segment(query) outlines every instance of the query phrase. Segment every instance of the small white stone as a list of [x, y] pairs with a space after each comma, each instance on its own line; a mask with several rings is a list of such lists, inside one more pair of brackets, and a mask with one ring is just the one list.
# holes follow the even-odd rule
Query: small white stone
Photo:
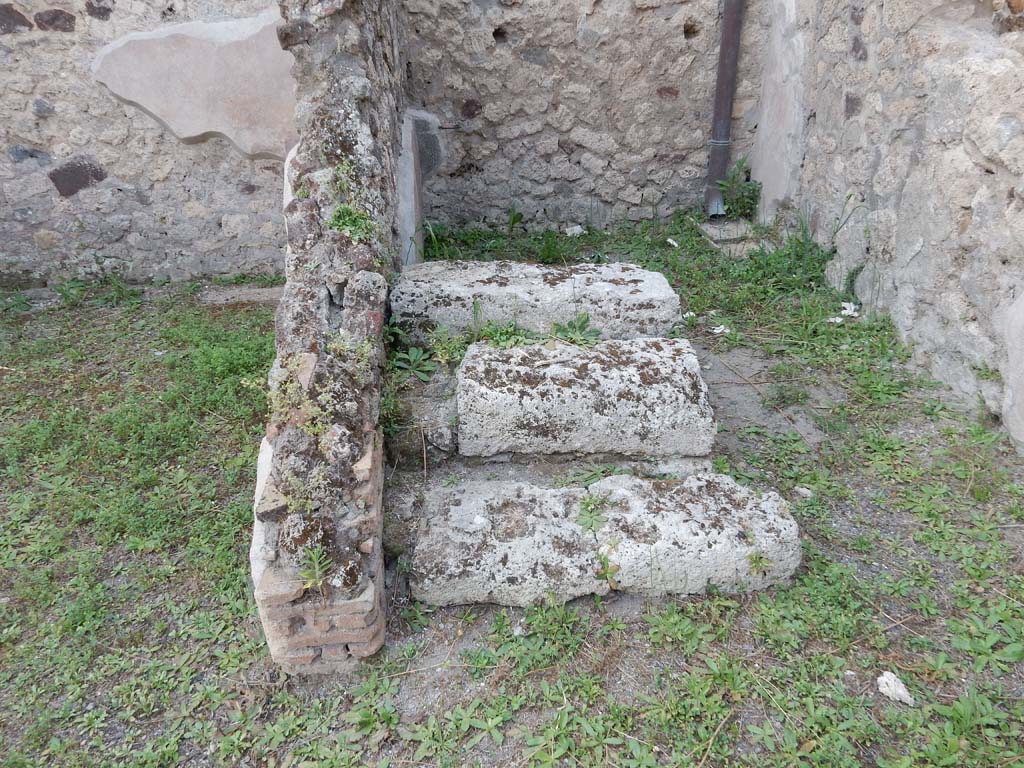
[[909, 706], [916, 706], [916, 702], [903, 682], [893, 673], [889, 671], [884, 671], [877, 679], [877, 684], [879, 692], [884, 696], [892, 700], [906, 704]]
[[679, 243], [675, 240], [672, 238], [667, 238], [667, 243], [673, 247], [673, 248], [677, 248], [679, 247]]
[[584, 235], [586, 232], [585, 228], [580, 225], [577, 224], [566, 227], [565, 232], [566, 235], [572, 237], [578, 237]]
[[807, 488], [798, 486], [794, 488], [794, 493], [803, 498], [808, 499], [814, 497], [814, 492]]

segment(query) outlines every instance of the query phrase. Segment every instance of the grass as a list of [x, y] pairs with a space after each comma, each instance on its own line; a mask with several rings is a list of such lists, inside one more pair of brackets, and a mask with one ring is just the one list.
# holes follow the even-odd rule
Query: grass
[[[0, 739], [4, 765], [95, 765], [118, 760], [170, 765], [186, 723], [171, 726], [171, 708], [187, 707], [189, 697], [218, 696], [222, 678], [241, 671], [262, 648], [252, 623], [249, 592], [243, 567], [257, 437], [267, 410], [262, 385], [273, 353], [269, 309], [215, 311], [198, 307], [185, 293], [150, 304], [109, 301], [107, 287], [77, 290], [73, 306], [26, 319], [5, 318], [0, 339], [3, 385], [0, 395], [0, 509], [0, 625], [0, 708], [5, 714]], [[146, 732], [138, 725], [156, 716], [161, 726]]]
[[[551, 766], [824, 766], [1021, 768], [1024, 764], [1024, 482], [1020, 464], [1002, 434], [941, 404], [941, 394], [904, 366], [906, 354], [884, 317], [828, 324], [846, 298], [823, 284], [825, 252], [800, 237], [744, 260], [725, 260], [706, 243], [692, 220], [683, 215], [670, 222], [575, 238], [457, 232], [434, 247], [464, 256], [529, 258], [542, 246], [575, 262], [626, 256], [667, 273], [693, 317], [682, 333], [721, 353], [745, 349], [771, 353], [779, 389], [764, 388], [767, 409], [817, 424], [824, 439], [810, 444], [798, 429], [770, 429], [763, 424], [730, 425], [714, 463], [757, 487], [775, 487], [793, 499], [805, 542], [805, 562], [791, 586], [750, 595], [647, 602], [619, 596], [525, 609], [431, 609], [415, 604], [390, 610], [388, 650], [365, 667], [360, 681], [286, 679], [269, 663], [246, 580], [254, 456], [268, 405], [261, 386], [272, 357], [270, 310], [202, 307], [187, 289], [153, 302], [106, 286], [74, 286], [66, 306], [27, 316], [16, 308], [0, 314], [0, 751], [3, 766]], [[874, 679], [886, 669], [900, 676], [919, 704], [912, 708], [879, 697]], [[602, 464], [569, 481], [587, 484], [623, 470]], [[590, 524], [600, 525], [603, 499], [595, 494], [589, 506]], [[423, 351], [444, 364], [459, 351]]]

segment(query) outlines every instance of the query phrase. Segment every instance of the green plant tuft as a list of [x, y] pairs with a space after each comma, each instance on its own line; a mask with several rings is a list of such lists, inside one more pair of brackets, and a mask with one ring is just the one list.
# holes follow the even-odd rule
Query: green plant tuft
[[323, 595], [325, 585], [332, 567], [331, 559], [323, 545], [318, 544], [314, 547], [305, 547], [302, 552], [302, 556], [298, 573], [303, 582], [303, 589], [308, 590], [314, 590]]
[[579, 346], [586, 347], [593, 346], [600, 340], [601, 334], [600, 330], [590, 327], [590, 319], [588, 313], [581, 313], [564, 325], [556, 323], [553, 327], [552, 335], [562, 341]]
[[580, 501], [580, 510], [575, 522], [586, 531], [597, 531], [607, 522], [607, 518], [603, 513], [609, 505], [609, 497], [602, 495], [586, 494]]
[[417, 347], [411, 347], [406, 350], [392, 355], [392, 366], [402, 375], [407, 376], [411, 375], [424, 382], [428, 382], [437, 368], [437, 364], [432, 360], [429, 352]]
[[367, 213], [349, 204], [339, 204], [328, 223], [328, 227], [345, 235], [355, 244], [367, 242], [376, 235], [376, 226]]
[[752, 180], [749, 165], [746, 157], [739, 157], [727, 173], [726, 177], [718, 182], [719, 189], [721, 190], [727, 218], [734, 219], [753, 219], [757, 212], [762, 186], [760, 182]]

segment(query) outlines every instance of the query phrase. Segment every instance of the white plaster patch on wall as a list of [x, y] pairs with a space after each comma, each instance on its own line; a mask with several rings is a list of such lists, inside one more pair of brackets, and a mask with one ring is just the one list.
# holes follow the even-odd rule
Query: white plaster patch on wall
[[183, 141], [195, 142], [221, 135], [243, 153], [251, 157], [283, 159], [288, 149], [296, 143], [294, 82], [290, 72], [295, 59], [278, 44], [276, 29], [283, 23], [276, 6], [257, 16], [217, 22], [191, 22], [147, 32], [132, 33], [102, 48], [91, 67], [96, 79], [105, 85], [116, 97], [147, 112]]

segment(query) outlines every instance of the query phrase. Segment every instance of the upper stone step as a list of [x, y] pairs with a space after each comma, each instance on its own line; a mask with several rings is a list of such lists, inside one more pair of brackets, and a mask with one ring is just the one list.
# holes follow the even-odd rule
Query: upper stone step
[[692, 457], [709, 455], [717, 429], [698, 361], [689, 342], [682, 339], [609, 340], [588, 348], [561, 343], [500, 349], [481, 343], [471, 345], [458, 372], [456, 389], [459, 452], [465, 456], [489, 456], [503, 453], [524, 454], [605, 453], [642, 458]]
[[679, 481], [656, 481], [620, 476], [607, 478], [584, 488], [545, 488], [517, 482], [475, 481], [452, 488], [437, 485], [417, 498], [423, 527], [413, 553], [410, 582], [414, 598], [436, 606], [488, 602], [521, 607], [552, 597], [559, 601], [617, 590], [656, 596], [701, 593], [711, 586], [727, 592], [761, 589], [788, 579], [801, 562], [799, 531], [786, 502], [775, 493], [759, 494], [740, 486], [729, 476], [706, 474]]
[[514, 323], [536, 333], [549, 333], [554, 323], [565, 324], [581, 313], [589, 314], [591, 327], [598, 329], [604, 338], [629, 338], [666, 335], [679, 321], [679, 298], [662, 274], [624, 263], [562, 267], [510, 262], [443, 261], [423, 263], [406, 268], [391, 291], [392, 316], [402, 326], [411, 329], [413, 337], [421, 342], [434, 327], [442, 326], [456, 332], [473, 327], [474, 322]]

